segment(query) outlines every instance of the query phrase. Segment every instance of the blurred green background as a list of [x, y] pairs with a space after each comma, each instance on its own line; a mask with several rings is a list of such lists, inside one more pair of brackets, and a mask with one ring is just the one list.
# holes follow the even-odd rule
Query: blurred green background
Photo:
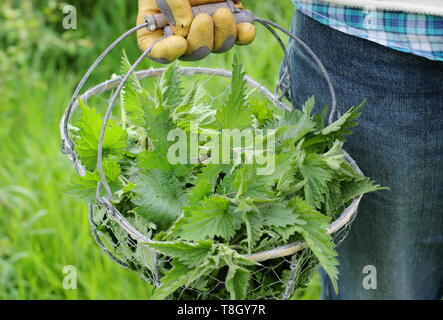
[[[69, 161], [60, 151], [58, 123], [75, 86], [94, 59], [119, 35], [134, 25], [138, 1], [104, 0], [91, 1], [81, 0], [66, 2], [57, 0], [41, 1], [2, 0], [0, 4], [0, 245], [0, 299], [149, 299], [150, 287], [135, 274], [121, 268], [103, 254], [93, 240], [89, 230], [86, 206], [64, 194], [63, 188], [75, 173]], [[191, 64], [212, 67], [230, 68], [233, 52], [237, 53], [246, 70], [247, 74], [271, 88], [275, 85], [282, 55], [279, 46], [264, 29], [259, 27], [258, 36], [254, 44], [248, 47], [237, 48], [228, 54], [212, 56], [204, 61]], [[293, 11], [293, 6], [290, 1], [260, 1], [244, 0], [245, 4], [259, 16], [273, 20], [288, 28]], [[90, 86], [105, 80], [119, 71], [121, 50], [115, 50], [100, 67], [89, 82]], [[62, 26], [63, 8], [66, 4], [75, 5], [78, 13], [77, 30], [64, 30]], [[65, 290], [63, 286], [63, 268], [66, 264], [76, 266], [78, 274], [78, 290]], [[319, 281], [316, 275], [309, 287], [298, 292], [297, 299], [317, 299], [319, 295]], [[139, 55], [134, 35], [122, 44], [132, 61]], [[146, 60], [143, 67], [159, 66]]]

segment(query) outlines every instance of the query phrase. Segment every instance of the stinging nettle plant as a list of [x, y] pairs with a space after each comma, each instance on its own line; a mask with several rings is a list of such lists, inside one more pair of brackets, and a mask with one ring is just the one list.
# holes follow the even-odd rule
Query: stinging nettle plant
[[[232, 80], [224, 99], [212, 99], [199, 81], [184, 91], [181, 75], [176, 65], [169, 66], [151, 90], [135, 77], [131, 77], [121, 94], [121, 116], [109, 121], [103, 144], [103, 169], [112, 192], [112, 205], [139, 231], [153, 240], [147, 243], [138, 242], [122, 230], [96, 202], [96, 190], [101, 177], [96, 169], [98, 144], [103, 121], [98, 109], [80, 101], [81, 116], [71, 133], [74, 138], [77, 155], [87, 170], [85, 176], [75, 178], [67, 188], [68, 193], [93, 205], [92, 221], [99, 243], [127, 267], [137, 272], [145, 279], [155, 284], [153, 299], [242, 299], [289, 298], [294, 290], [305, 286], [316, 265], [321, 265], [336, 287], [338, 276], [336, 253], [332, 236], [326, 233], [326, 229], [351, 201], [362, 194], [381, 188], [355, 170], [346, 160], [342, 149], [344, 138], [357, 123], [361, 106], [351, 108], [332, 124], [324, 125], [327, 112], [313, 115], [314, 99], [310, 98], [300, 109], [285, 111], [249, 94], [241, 67], [234, 57]], [[261, 175], [257, 172], [267, 164], [245, 161], [226, 163], [211, 162], [211, 155], [215, 154], [214, 139], [198, 139], [198, 158], [184, 163], [168, 161], [168, 153], [176, 142], [167, 135], [178, 128], [190, 137], [191, 132], [219, 138], [224, 130], [262, 130], [266, 142], [273, 141], [273, 170]], [[296, 241], [305, 241], [308, 247], [288, 258], [279, 258], [258, 262], [248, 259], [249, 254], [269, 250]], [[243, 149], [232, 150], [238, 159], [245, 160], [248, 146]], [[129, 71], [130, 64], [124, 54], [121, 73]]]

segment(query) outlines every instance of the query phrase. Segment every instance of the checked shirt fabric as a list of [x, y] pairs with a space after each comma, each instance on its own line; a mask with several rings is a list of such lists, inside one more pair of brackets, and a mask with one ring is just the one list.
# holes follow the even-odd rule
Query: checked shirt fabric
[[424, 57], [432, 60], [443, 61], [443, 16], [437, 16], [403, 12], [376, 10], [373, 8], [358, 8], [332, 4], [320, 1], [304, 0], [292, 0], [298, 10], [319, 22], [345, 33], [372, 41], [390, 48]]

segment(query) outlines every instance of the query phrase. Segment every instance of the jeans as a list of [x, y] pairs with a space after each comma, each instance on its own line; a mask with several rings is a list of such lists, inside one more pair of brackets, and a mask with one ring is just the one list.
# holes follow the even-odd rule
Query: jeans
[[[329, 279], [323, 275], [322, 299], [440, 299], [443, 294], [443, 63], [400, 52], [335, 30], [319, 23], [297, 11], [291, 29], [316, 53], [330, 74], [336, 90], [338, 110], [343, 114], [351, 105], [358, 105], [365, 97], [368, 103], [363, 107], [359, 125], [345, 143], [345, 149], [356, 161], [365, 174], [390, 190], [378, 191], [364, 196], [347, 238], [337, 247], [339, 258], [339, 293], [335, 294]], [[293, 105], [298, 108], [309, 96], [316, 96], [317, 112], [325, 105], [332, 105], [326, 82], [311, 59], [294, 42], [290, 42], [289, 67]], [[364, 285], [370, 275], [371, 286]]]

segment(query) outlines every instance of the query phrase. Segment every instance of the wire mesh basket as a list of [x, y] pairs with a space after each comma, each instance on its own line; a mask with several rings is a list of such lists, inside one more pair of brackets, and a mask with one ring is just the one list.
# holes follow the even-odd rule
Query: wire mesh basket
[[[86, 73], [74, 93], [60, 123], [60, 130], [62, 141], [62, 151], [68, 155], [79, 175], [83, 176], [87, 172], [76, 154], [75, 145], [70, 134], [70, 122], [79, 105], [79, 99], [84, 101], [110, 93], [112, 97], [104, 100], [107, 105], [98, 147], [97, 166], [101, 181], [97, 185], [97, 204], [89, 203], [89, 219], [92, 233], [96, 241], [105, 253], [115, 262], [124, 267], [137, 271], [143, 278], [156, 286], [160, 286], [160, 264], [169, 263], [166, 258], [151, 250], [144, 247], [144, 243], [149, 243], [153, 241], [147, 232], [134, 225], [134, 221], [128, 219], [113, 205], [110, 187], [103, 171], [103, 141], [113, 109], [123, 88], [130, 77], [134, 74], [139, 80], [160, 77], [166, 69], [162, 68], [152, 68], [147, 70], [135, 71], [139, 64], [150, 53], [150, 48], [141, 55], [124, 76], [116, 77], [95, 86], [79, 94], [91, 74], [104, 58], [124, 39], [141, 28], [149, 27], [151, 21], [147, 19], [146, 24], [135, 27], [121, 36], [103, 52]], [[262, 298], [287, 299], [291, 297], [295, 288], [305, 285], [317, 262], [304, 241], [297, 241], [267, 250], [244, 255], [244, 258], [260, 263], [253, 276], [256, 284], [251, 290], [263, 290]], [[328, 74], [319, 59], [303, 41], [273, 22], [258, 18], [248, 13], [249, 19], [260, 23], [274, 35], [284, 51], [286, 60], [286, 49], [282, 41], [273, 28], [277, 28], [299, 44], [312, 57], [327, 81], [331, 94], [331, 110], [329, 118], [330, 123], [334, 121], [336, 104], [334, 89]], [[327, 229], [327, 233], [336, 235], [336, 243], [344, 238], [349, 227], [356, 214], [362, 195], [360, 195], [351, 202]], [[280, 108], [291, 110], [291, 107], [282, 101], [283, 94], [279, 94], [278, 89], [272, 92], [252, 78], [245, 76], [246, 84], [271, 103]], [[228, 70], [194, 67], [182, 67], [178, 69], [182, 75], [188, 77], [199, 75], [214, 77], [230, 78], [233, 74]], [[174, 298], [197, 298], [206, 299], [211, 298], [220, 299], [224, 297], [210, 294], [212, 290], [203, 289], [196, 284], [192, 286], [185, 286]], [[260, 279], [265, 272], [275, 274], [275, 283], [261, 283]], [[345, 153], [345, 159], [359, 174], [363, 174], [351, 156]], [[266, 294], [267, 286], [279, 286], [280, 296]], [[112, 231], [112, 237], [101, 231], [106, 229]], [[283, 80], [291, 82], [286, 71]], [[125, 250], [131, 250], [131, 255], [125, 254]], [[145, 266], [143, 261], [149, 261], [149, 267]], [[217, 282], [223, 283], [220, 279], [213, 279]], [[277, 88], [282, 88], [282, 80]], [[212, 285], [213, 289], [218, 285]]]

